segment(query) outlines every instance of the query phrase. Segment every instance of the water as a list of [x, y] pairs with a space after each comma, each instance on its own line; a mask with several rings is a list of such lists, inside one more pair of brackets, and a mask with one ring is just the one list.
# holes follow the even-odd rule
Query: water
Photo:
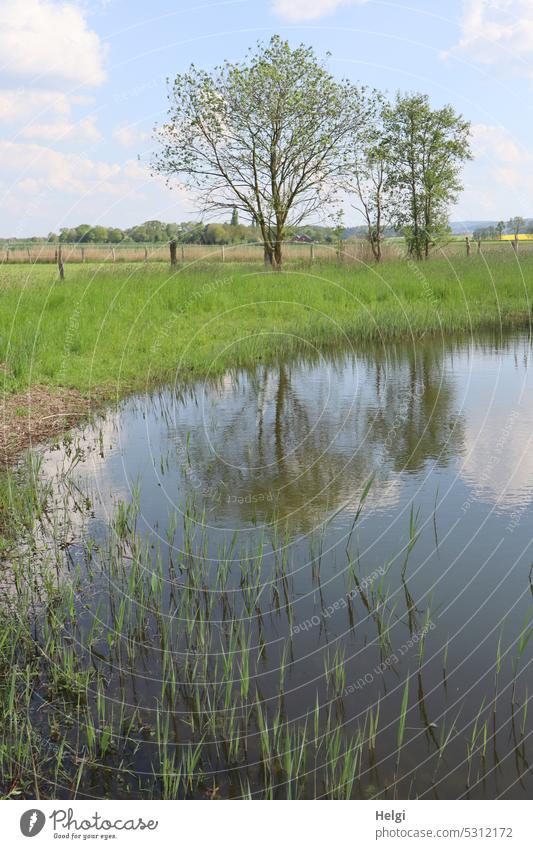
[[[527, 709], [531, 646], [526, 640], [532, 611], [533, 428], [533, 378], [529, 363], [532, 342], [525, 333], [460, 340], [432, 339], [354, 351], [312, 352], [295, 362], [282, 362], [184, 388], [173, 386], [151, 396], [130, 399], [70, 441], [44, 453], [44, 473], [56, 482], [59, 500], [68, 480], [68, 500], [80, 508], [69, 518], [67, 568], [78, 575], [80, 605], [85, 598], [79, 639], [82, 649], [97, 618], [101, 653], [109, 664], [106, 695], [112, 701], [137, 707], [150, 725], [162, 704], [173, 725], [165, 739], [171, 749], [206, 738], [201, 781], [181, 795], [205, 795], [212, 782], [220, 795], [262, 794], [269, 783], [272, 795], [328, 795], [323, 752], [306, 763], [306, 778], [292, 785], [281, 767], [267, 771], [262, 760], [258, 718], [252, 706], [259, 699], [267, 715], [278, 713], [296, 735], [320, 704], [321, 739], [328, 719], [349, 741], [359, 725], [368, 735], [369, 711], [380, 710], [376, 744], [362, 755], [350, 796], [529, 798], [533, 787], [529, 766], [531, 724]], [[246, 653], [253, 681], [238, 701], [250, 742], [232, 761], [214, 742], [221, 729], [195, 727], [190, 717], [199, 711], [177, 687], [167, 702], [163, 683], [175, 659], [177, 679], [186, 680], [185, 664], [197, 653], [207, 681], [221, 672], [214, 661], [239, 625], [246, 634], [236, 651], [238, 680]], [[158, 611], [143, 595], [134, 602], [145, 609], [142, 649], [128, 660], [107, 640], [115, 604], [128, 595], [128, 570], [108, 566], [126, 551], [112, 519], [119, 503], [135, 504], [134, 536], [144, 545], [143, 568], [161, 576], [161, 586], [154, 590]], [[161, 768], [161, 755], [141, 735], [124, 741], [139, 786]], [[203, 648], [196, 600], [182, 598], [189, 591], [204, 595], [209, 649]], [[398, 719], [407, 681], [409, 694], [404, 739], [398, 764]], [[106, 791], [94, 776], [83, 780], [80, 790], [97, 795]], [[263, 587], [259, 599], [245, 598], [250, 586]], [[165, 648], [158, 616], [170, 624]], [[190, 605], [191, 634], [181, 620]], [[323, 675], [336, 661], [343, 673]], [[74, 493], [89, 494], [87, 504]]]

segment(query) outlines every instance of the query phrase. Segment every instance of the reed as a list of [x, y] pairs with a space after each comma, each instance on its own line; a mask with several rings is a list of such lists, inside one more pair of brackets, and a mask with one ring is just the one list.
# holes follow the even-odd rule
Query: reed
[[[458, 769], [470, 794], [492, 775], [487, 762], [493, 735], [485, 701], [457, 706], [451, 725], [432, 708], [437, 692], [455, 673], [432, 644], [431, 601], [424, 610], [422, 639], [409, 649], [417, 666], [418, 695], [411, 686], [408, 661], [374, 668], [405, 636], [411, 595], [390, 560], [365, 590], [359, 558], [345, 552], [334, 566], [358, 592], [352, 594], [353, 628], [340, 618], [331, 626], [340, 636], [330, 636], [320, 620], [300, 643], [290, 632], [305, 599], [315, 599], [313, 610], [322, 612], [336, 590], [311, 568], [299, 576], [282, 521], [256, 537], [253, 546], [232, 532], [211, 551], [205, 511], [193, 498], [170, 516], [163, 534], [141, 531], [139, 481], [128, 502], [117, 502], [108, 525], [98, 537], [84, 537], [75, 555], [59, 543], [66, 533], [73, 537], [72, 517], [93, 507], [88, 494], [63, 475], [52, 497], [63, 519], [50, 511], [37, 474], [25, 535], [4, 561], [9, 580], [0, 596], [3, 627], [0, 635], [0, 791], [5, 798], [76, 798], [124, 795], [133, 798], [353, 798], [415, 796], [425, 792], [415, 772], [421, 767], [434, 793], [449, 793], [448, 776]], [[516, 716], [517, 769], [524, 775], [531, 719], [521, 685], [530, 646], [531, 624], [525, 617], [513, 653], [497, 641], [494, 690], [499, 694], [505, 673]], [[322, 531], [309, 542], [309, 555], [325, 558]], [[413, 513], [409, 528], [409, 541], [421, 534]], [[417, 741], [429, 729], [434, 745], [427, 749]], [[418, 706], [419, 727], [406, 725]], [[399, 547], [397, 560], [402, 563], [406, 552]], [[274, 586], [279, 604], [272, 604]]]

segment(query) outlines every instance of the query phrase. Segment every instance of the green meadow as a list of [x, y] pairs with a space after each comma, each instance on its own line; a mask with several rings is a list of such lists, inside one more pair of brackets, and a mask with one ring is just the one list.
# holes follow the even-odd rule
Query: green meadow
[[16, 392], [35, 384], [72, 387], [84, 392], [97, 387], [125, 394], [178, 375], [199, 377], [220, 374], [226, 370], [291, 355], [309, 346], [351, 345], [376, 340], [523, 325], [530, 319], [533, 284], [533, 259], [496, 256], [452, 259], [435, 258], [422, 265], [399, 260], [378, 266], [336, 265], [291, 267], [279, 273], [235, 264], [184, 267], [171, 272], [168, 266], [125, 265], [112, 269], [94, 265], [67, 266], [65, 282], [60, 282], [52, 265], [4, 266], [0, 272], [0, 355], [5, 391]]

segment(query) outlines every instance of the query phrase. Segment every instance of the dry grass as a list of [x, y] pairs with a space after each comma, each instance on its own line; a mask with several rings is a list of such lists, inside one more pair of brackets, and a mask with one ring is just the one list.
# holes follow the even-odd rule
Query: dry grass
[[[62, 245], [63, 260], [66, 264], [85, 262], [116, 263], [125, 262], [169, 262], [169, 249], [167, 244], [155, 245]], [[372, 263], [371, 249], [366, 241], [362, 241], [345, 243], [341, 252], [334, 245], [286, 244], [284, 248], [284, 259], [285, 263], [340, 262], [348, 264], [355, 262]], [[178, 245], [177, 256], [179, 264], [201, 262], [227, 262], [263, 263], [263, 248], [260, 244], [222, 245]], [[0, 264], [20, 263], [24, 264], [53, 263], [57, 260], [57, 247], [49, 244], [39, 244], [31, 246], [18, 246], [0, 249]], [[513, 247], [510, 241], [492, 241], [481, 243], [482, 254], [513, 256]], [[466, 252], [464, 239], [456, 239], [438, 249], [433, 255], [451, 258], [462, 258]], [[384, 261], [397, 260], [403, 256], [404, 244], [402, 240], [390, 240], [384, 243], [383, 254]], [[520, 243], [519, 252], [522, 257], [533, 255], [533, 241]], [[471, 250], [474, 255], [478, 251], [476, 243], [471, 242]]]
[[94, 412], [102, 399], [93, 397], [89, 398], [73, 388], [34, 385], [30, 389], [11, 395], [3, 394], [1, 405], [0, 432], [0, 470], [13, 464], [20, 453], [25, 449], [61, 434]]

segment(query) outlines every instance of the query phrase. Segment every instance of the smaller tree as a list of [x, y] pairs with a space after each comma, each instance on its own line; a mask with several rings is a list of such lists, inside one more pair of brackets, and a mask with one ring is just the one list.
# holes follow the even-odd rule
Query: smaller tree
[[85, 224], [80, 224], [75, 229], [75, 237], [74, 241], [81, 243], [88, 243], [93, 241], [93, 229], [91, 225]]
[[340, 259], [342, 252], [346, 228], [344, 222], [344, 214], [343, 210], [339, 210], [336, 215], [334, 220], [336, 221], [335, 225], [332, 229], [332, 240], [335, 246], [337, 258]]
[[237, 207], [233, 207], [233, 209], [231, 219], [231, 223], [230, 221], [231, 226], [238, 226], [239, 222], [238, 212]]
[[509, 228], [516, 238], [525, 226], [525, 221], [523, 217], [519, 216], [515, 216], [509, 220], [508, 225]]
[[375, 260], [380, 263], [382, 256], [382, 241], [385, 230], [391, 223], [393, 211], [393, 181], [392, 176], [394, 165], [391, 159], [389, 142], [386, 137], [383, 120], [384, 112], [384, 102], [380, 93], [374, 92], [373, 109], [363, 130], [358, 133], [354, 142], [355, 154], [353, 165], [353, 178], [350, 182], [355, 192], [356, 200], [354, 206], [362, 215], [365, 221], [367, 236]]
[[108, 228], [99, 225], [95, 225], [91, 230], [90, 241], [96, 243], [104, 243], [108, 241]]
[[208, 245], [221, 244], [228, 244], [230, 240], [228, 229], [224, 224], [213, 223], [205, 226], [204, 234], [202, 239], [203, 243]]
[[409, 253], [419, 259], [427, 258], [431, 246], [440, 238], [449, 233], [448, 216], [450, 206], [455, 203], [462, 188], [460, 177], [463, 163], [471, 157], [469, 140], [470, 124], [450, 106], [432, 110], [427, 94], [398, 94], [395, 103], [384, 110], [384, 122], [389, 155], [393, 165], [390, 173], [391, 189], [395, 191], [395, 229], [402, 230], [406, 238]]
[[504, 221], [499, 221], [496, 226], [496, 230], [498, 234], [500, 240], [502, 239], [502, 235], [504, 231], [506, 226]]
[[124, 235], [123, 231], [119, 228], [109, 228], [107, 237], [109, 242], [113, 244], [117, 244], [123, 241]]

